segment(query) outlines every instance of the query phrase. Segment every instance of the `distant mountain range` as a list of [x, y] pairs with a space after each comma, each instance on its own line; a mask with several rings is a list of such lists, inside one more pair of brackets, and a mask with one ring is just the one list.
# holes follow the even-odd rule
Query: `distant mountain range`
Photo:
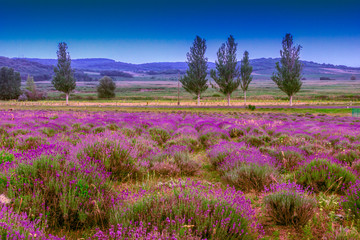
[[[90, 81], [99, 76], [106, 74], [113, 74], [113, 76], [130, 77], [139, 73], [151, 75], [184, 73], [187, 68], [187, 62], [159, 62], [139, 64], [135, 64], [120, 62], [111, 59], [95, 58], [89, 59], [72, 59], [72, 66], [75, 70], [77, 80]], [[20, 72], [24, 80], [28, 74], [34, 76], [36, 81], [52, 79], [54, 65], [58, 64], [56, 59], [19, 58], [14, 58], [0, 57], [0, 67], [4, 66], [11, 67]], [[341, 65], [321, 64], [309, 61], [302, 61], [304, 65], [303, 72], [305, 78], [314, 79], [318, 79], [321, 77], [325, 77], [333, 79], [349, 79], [352, 75], [356, 76], [356, 79], [360, 79], [360, 68], [349, 67]], [[269, 79], [271, 75], [274, 71], [275, 63], [280, 60], [277, 58], [261, 58], [250, 60], [253, 70], [254, 78], [265, 79]], [[215, 63], [208, 62], [209, 69], [215, 68]]]

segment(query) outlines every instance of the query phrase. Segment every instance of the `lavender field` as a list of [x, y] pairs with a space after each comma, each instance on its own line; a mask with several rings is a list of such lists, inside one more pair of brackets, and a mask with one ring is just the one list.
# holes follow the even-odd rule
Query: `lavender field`
[[231, 113], [227, 114], [179, 112], [146, 112], [24, 111], [0, 111], [0, 200], [2, 207], [0, 211], [0, 234], [2, 239], [359, 239], [360, 195], [360, 118], [305, 114], [257, 113]]

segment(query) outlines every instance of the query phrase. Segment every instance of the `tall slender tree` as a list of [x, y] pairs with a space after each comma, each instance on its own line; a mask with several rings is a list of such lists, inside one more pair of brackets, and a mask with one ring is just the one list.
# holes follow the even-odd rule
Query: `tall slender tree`
[[36, 90], [36, 86], [34, 80], [34, 78], [32, 76], [28, 75], [26, 83], [26, 90], [30, 91], [31, 92], [35, 92]]
[[248, 87], [254, 77], [251, 76], [253, 68], [250, 64], [249, 59], [249, 55], [248, 51], [245, 51], [241, 62], [241, 66], [240, 71], [241, 79], [240, 86], [243, 91], [244, 95], [244, 105], [246, 105], [246, 93], [248, 89]]
[[234, 38], [231, 34], [226, 43], [222, 44], [217, 53], [218, 60], [215, 62], [216, 66], [216, 72], [213, 68], [210, 73], [210, 74], [214, 81], [215, 81], [216, 85], [211, 83], [212, 87], [227, 97], [228, 106], [230, 106], [230, 98], [232, 93], [239, 87], [240, 83], [240, 72], [237, 63], [236, 53], [237, 49], [237, 45]]
[[196, 36], [192, 46], [187, 54], [187, 59], [188, 69], [185, 75], [180, 80], [183, 88], [188, 92], [197, 96], [197, 105], [200, 106], [200, 98], [202, 93], [207, 90], [208, 86], [206, 76], [207, 78], [207, 67], [208, 69], [207, 63], [208, 59], [204, 56], [207, 48], [206, 44], [206, 40], [198, 36]]
[[300, 51], [302, 47], [299, 45], [294, 46], [293, 41], [293, 37], [291, 34], [287, 33], [283, 39], [282, 44], [283, 49], [280, 51], [281, 61], [276, 63], [276, 70], [277, 72], [272, 75], [271, 79], [276, 83], [280, 90], [287, 94], [290, 100], [290, 107], [292, 104], [293, 96], [301, 89], [302, 83], [301, 79], [302, 77], [302, 65], [299, 59], [300, 57]]
[[66, 105], [68, 105], [69, 94], [75, 89], [76, 85], [76, 81], [74, 77], [74, 72], [71, 67], [71, 60], [69, 52], [66, 52], [68, 48], [66, 42], [62, 42], [58, 44], [58, 52], [57, 50], [58, 61], [57, 65], [54, 69], [55, 75], [53, 79], [52, 78], [52, 83], [54, 86], [56, 90], [63, 92], [66, 94]]

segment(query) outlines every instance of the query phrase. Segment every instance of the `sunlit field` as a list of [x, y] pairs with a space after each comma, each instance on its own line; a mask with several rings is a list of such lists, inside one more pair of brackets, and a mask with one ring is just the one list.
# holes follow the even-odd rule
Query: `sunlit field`
[[7, 205], [0, 210], [0, 235], [16, 239], [265, 239], [358, 239], [360, 183], [359, 179], [360, 159], [360, 119], [346, 116], [304, 113], [272, 113], [196, 111], [140, 111], [136, 112], [19, 110], [0, 111], [0, 201]]
[[[97, 98], [96, 87], [99, 82], [78, 82], [75, 90], [69, 99], [86, 102], [99, 101], [103, 103], [120, 101], [122, 105], [130, 104], [133, 105], [176, 105], [178, 96], [178, 75], [162, 76], [153, 78], [149, 77], [135, 77], [131, 79], [121, 78], [115, 79], [117, 88], [115, 92], [117, 96], [112, 100], [100, 100]], [[317, 105], [326, 104], [355, 105], [360, 103], [360, 97], [359, 93], [360, 85], [360, 81], [356, 80], [303, 80], [303, 86], [299, 93], [294, 97], [294, 104], [301, 105]], [[288, 105], [288, 100], [287, 96], [283, 94], [271, 80], [253, 80], [249, 87], [247, 94], [247, 100], [248, 104], [259, 105]], [[201, 105], [206, 106], [226, 106], [226, 98], [210, 87], [202, 96]], [[64, 96], [54, 89], [50, 82], [37, 82], [36, 84], [39, 90], [43, 90], [47, 92], [50, 100], [63, 100]], [[181, 105], [196, 105], [196, 101], [193, 96], [188, 93], [182, 88], [180, 83], [179, 93], [179, 97]], [[232, 95], [231, 105], [243, 105], [243, 95], [241, 90], [236, 90]]]

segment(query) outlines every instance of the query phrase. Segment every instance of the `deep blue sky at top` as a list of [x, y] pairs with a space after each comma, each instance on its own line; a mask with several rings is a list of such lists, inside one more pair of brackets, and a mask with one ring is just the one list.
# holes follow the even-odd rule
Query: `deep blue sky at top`
[[270, 57], [278, 57], [282, 38], [288, 32], [293, 34], [295, 42], [303, 46], [301, 59], [360, 67], [360, 1], [356, 0], [300, 0], [253, 0], [243, 1], [223, 0], [219, 1], [207, 0], [128, 0], [122, 1], [104, 0], [0, 0], [0, 56], [21, 57], [56, 58], [57, 42], [64, 41], [68, 43], [72, 59], [97, 57], [110, 58], [120, 61], [134, 63], [166, 61], [184, 61], [195, 36], [199, 35], [207, 40], [208, 48], [207, 55], [210, 61], [216, 60], [216, 52], [222, 42], [226, 40], [231, 33], [238, 42], [238, 58], [240, 59], [243, 51], [248, 49], [251, 58]]

